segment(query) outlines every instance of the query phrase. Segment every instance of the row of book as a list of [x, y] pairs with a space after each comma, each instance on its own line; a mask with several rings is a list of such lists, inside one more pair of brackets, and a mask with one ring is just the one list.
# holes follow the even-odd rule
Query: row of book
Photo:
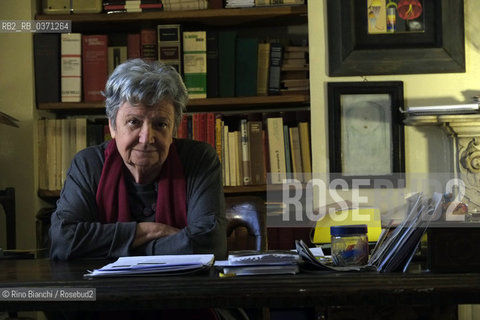
[[[310, 125], [304, 113], [289, 112], [278, 115], [260, 114], [250, 114], [249, 118], [210, 113], [201, 113], [185, 114], [177, 132], [177, 137], [207, 142], [215, 148], [222, 164], [223, 182], [224, 186], [260, 185], [268, 183], [278, 184], [288, 177], [295, 178], [301, 181], [309, 181], [311, 174]], [[62, 119], [38, 119], [39, 165], [39, 189], [55, 191], [62, 188], [66, 173], [75, 154], [86, 147], [99, 144], [111, 138], [105, 119], [89, 119], [85, 117], [73, 117]]]
[[108, 14], [121, 13], [134, 13], [156, 11], [173, 11], [192, 10], [207, 9], [234, 8], [261, 6], [288, 5], [295, 5], [304, 4], [306, 0], [226, 0], [224, 5], [223, 0], [103, 0], [103, 11]]
[[182, 74], [191, 98], [201, 98], [273, 95], [295, 93], [307, 94], [309, 89], [308, 47], [285, 45], [278, 41], [271, 42], [252, 37], [238, 36], [236, 31], [208, 30], [184, 31], [180, 24], [161, 24], [156, 29], [146, 28], [137, 33], [91, 34], [70, 33], [58, 34], [34, 34], [36, 99], [37, 103], [48, 102], [96, 102], [105, 100], [102, 95], [106, 80], [115, 67], [128, 59], [141, 58], [151, 61], [159, 60], [174, 67]]
[[305, 4], [305, 0], [226, 0], [225, 3], [225, 8], [239, 8], [259, 6], [267, 6], [288, 5], [298, 5]]
[[236, 186], [259, 185], [268, 183], [281, 184], [285, 178], [294, 178], [304, 182], [311, 178], [310, 125], [305, 113], [285, 112], [279, 115], [259, 114], [252, 114], [248, 117], [230, 116], [206, 112], [208, 113], [196, 113], [185, 115], [178, 129], [177, 137], [203, 141], [212, 145], [216, 150], [222, 165], [224, 186]]
[[94, 120], [87, 119], [86, 117], [74, 117], [63, 119], [38, 119], [39, 169], [39, 178], [38, 183], [39, 189], [44, 190], [56, 191], [61, 189], [65, 180], [67, 171], [75, 154], [79, 151], [91, 145], [96, 145], [111, 138], [109, 132], [108, 126], [104, 119]]

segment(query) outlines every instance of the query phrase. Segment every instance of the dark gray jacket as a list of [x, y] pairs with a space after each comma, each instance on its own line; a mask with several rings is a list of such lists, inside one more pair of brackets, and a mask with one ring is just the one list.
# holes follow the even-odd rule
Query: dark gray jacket
[[226, 256], [226, 225], [222, 182], [221, 165], [214, 149], [206, 143], [191, 140], [177, 139], [175, 143], [183, 166], [186, 181], [187, 213], [187, 226], [177, 234], [154, 240], [134, 250], [129, 249], [135, 237], [136, 221], [103, 224], [99, 222], [96, 203], [96, 193], [104, 162], [104, 152], [106, 144], [90, 147], [79, 152], [73, 159], [57, 204], [56, 210], [52, 215], [50, 233], [51, 243], [50, 258], [63, 260], [76, 258], [97, 257], [107, 258], [134, 255], [213, 253], [220, 259]]

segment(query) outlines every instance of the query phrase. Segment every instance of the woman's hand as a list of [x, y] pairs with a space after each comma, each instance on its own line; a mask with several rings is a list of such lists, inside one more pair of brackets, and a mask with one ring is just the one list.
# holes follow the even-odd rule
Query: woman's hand
[[171, 235], [176, 233], [181, 230], [165, 224], [153, 222], [141, 222], [137, 224], [135, 238], [133, 242], [131, 247], [135, 248], [144, 244], [152, 240]]

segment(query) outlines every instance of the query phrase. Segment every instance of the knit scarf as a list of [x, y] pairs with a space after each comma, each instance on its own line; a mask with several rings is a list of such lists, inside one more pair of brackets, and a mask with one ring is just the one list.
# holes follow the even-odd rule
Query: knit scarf
[[[120, 154], [117, 149], [115, 139], [112, 139], [108, 144], [105, 150], [105, 159], [96, 196], [96, 200], [100, 222], [105, 223], [125, 222], [132, 221], [132, 218], [129, 207], [126, 180], [127, 169]], [[158, 180], [158, 189], [155, 216], [155, 221], [181, 229], [187, 225], [186, 202], [186, 185], [183, 168], [180, 161], [175, 144], [174, 140], [170, 147], [168, 155], [161, 170]]]

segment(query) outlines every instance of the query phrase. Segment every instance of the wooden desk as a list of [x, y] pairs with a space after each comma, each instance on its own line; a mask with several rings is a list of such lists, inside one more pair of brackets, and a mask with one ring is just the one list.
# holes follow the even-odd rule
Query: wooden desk
[[220, 278], [214, 274], [206, 274], [185, 276], [141, 277], [94, 279], [87, 280], [82, 277], [86, 270], [104, 265], [107, 261], [53, 262], [46, 260], [0, 260], [0, 294], [6, 288], [34, 287], [39, 288], [57, 287], [66, 288], [96, 288], [96, 301], [18, 301], [0, 300], [0, 310], [14, 311], [29, 310], [102, 310], [179, 308], [230, 307], [306, 307], [335, 305], [410, 304], [437, 304], [480, 303], [480, 273], [458, 274], [345, 273], [300, 274], [292, 276], [261, 276]]

